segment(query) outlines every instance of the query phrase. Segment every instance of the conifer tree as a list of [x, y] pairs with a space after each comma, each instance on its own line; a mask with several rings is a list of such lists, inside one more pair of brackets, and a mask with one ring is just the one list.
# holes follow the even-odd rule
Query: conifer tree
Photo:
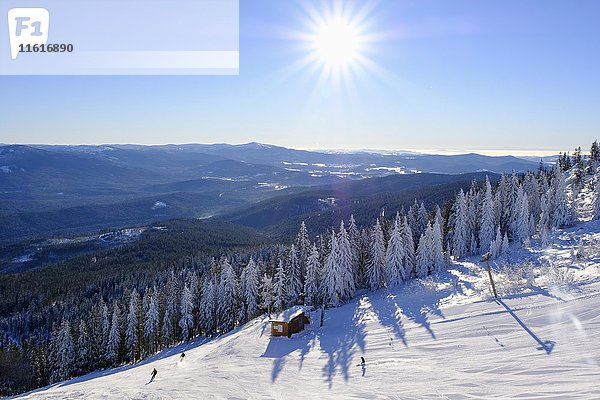
[[594, 188], [595, 195], [593, 211], [593, 219], [595, 220], [599, 220], [600, 218], [600, 175], [597, 180], [596, 184]]
[[194, 327], [193, 310], [194, 306], [193, 301], [193, 296], [191, 291], [188, 285], [184, 285], [182, 292], [180, 304], [180, 316], [179, 325], [181, 329], [181, 339], [184, 341], [190, 340], [193, 335], [193, 325]]
[[520, 188], [519, 188], [517, 204], [516, 205], [517, 208], [515, 230], [515, 241], [520, 245], [528, 241], [530, 234], [530, 225], [529, 204], [527, 194]]
[[368, 284], [372, 291], [385, 286], [385, 246], [383, 234], [379, 220], [378, 218], [371, 234], [370, 253], [367, 269], [367, 278]]
[[352, 298], [355, 290], [355, 282], [353, 272], [353, 260], [352, 249], [348, 234], [342, 221], [340, 224], [340, 230], [338, 234], [336, 261], [340, 271], [340, 299], [345, 300]]
[[272, 313], [271, 312], [271, 308], [274, 302], [274, 290], [272, 280], [273, 279], [266, 274], [264, 274], [261, 283], [261, 308], [266, 309], [268, 314]]
[[501, 247], [501, 251], [500, 249], [501, 254], [505, 254], [508, 252], [509, 248], [509, 242], [507, 234], [505, 233], [503, 237]]
[[557, 165], [554, 169], [554, 174], [552, 188], [553, 199], [552, 222], [552, 226], [555, 228], [561, 228], [570, 225], [572, 220], [571, 210], [568, 203], [567, 196], [567, 189], [564, 174]]
[[318, 251], [316, 245], [313, 244], [311, 252], [308, 258], [307, 265], [305, 283], [304, 289], [305, 297], [305, 304], [311, 306], [319, 305], [318, 301], [319, 285], [321, 266], [319, 260], [319, 256]]
[[115, 301], [113, 305], [113, 310], [109, 335], [107, 350], [107, 358], [113, 365], [119, 362], [119, 357], [121, 341], [120, 316], [120, 311], [117, 303]]
[[399, 283], [407, 279], [406, 271], [404, 263], [406, 256], [404, 249], [402, 234], [400, 224], [400, 219], [399, 214], [395, 218], [393, 227], [388, 244], [386, 252], [385, 269], [386, 280], [389, 287], [397, 286]]
[[71, 377], [74, 373], [75, 361], [75, 354], [73, 338], [72, 337], [70, 325], [68, 320], [64, 319], [58, 329], [53, 333], [50, 345], [50, 357], [51, 373], [50, 378], [51, 382], [55, 382], [65, 380]]
[[432, 257], [431, 250], [431, 244], [428, 240], [430, 236], [425, 233], [424, 232], [421, 236], [417, 250], [416, 267], [416, 273], [417, 277], [422, 278], [426, 277], [428, 275], [431, 264]]
[[453, 209], [453, 213], [452, 217], [453, 223], [452, 239], [451, 244], [452, 254], [456, 257], [461, 258], [467, 254], [467, 244], [468, 238], [467, 233], [467, 206], [464, 193], [461, 188], [458, 195], [457, 195]]
[[131, 294], [128, 311], [126, 319], [126, 325], [125, 342], [127, 350], [127, 356], [132, 361], [137, 361], [140, 355], [139, 346], [139, 316], [138, 312], [139, 302], [139, 295], [134, 288]]
[[292, 244], [289, 251], [288, 262], [288, 273], [287, 288], [288, 292], [287, 295], [287, 299], [290, 304], [296, 304], [302, 292], [302, 281], [300, 263], [296, 249], [295, 245]]
[[494, 238], [495, 227], [494, 216], [494, 201], [490, 183], [488, 178], [486, 175], [485, 190], [481, 210], [481, 217], [479, 237], [480, 249], [481, 253], [484, 254], [490, 251], [490, 247], [491, 243]]
[[217, 312], [217, 289], [211, 277], [207, 277], [204, 281], [200, 306], [201, 312], [201, 318], [200, 325], [205, 335], [210, 336], [216, 331], [217, 325], [216, 310]]
[[361, 258], [361, 244], [362, 238], [353, 215], [351, 213], [349, 221], [348, 234], [350, 242], [352, 254], [352, 273], [354, 277], [354, 281], [355, 287], [359, 287], [361, 282], [361, 268], [360, 264]]
[[440, 271], [446, 264], [444, 255], [443, 250], [443, 242], [442, 229], [440, 225], [441, 217], [441, 213], [439, 218], [435, 217], [434, 223], [431, 230], [431, 240], [432, 262], [432, 269], [435, 271]]
[[91, 344], [87, 325], [83, 319], [81, 319], [79, 325], [77, 335], [77, 369], [78, 374], [83, 374], [88, 371], [88, 367], [90, 366]]
[[322, 293], [324, 304], [328, 306], [338, 306], [340, 302], [342, 294], [342, 272], [338, 263], [338, 252], [337, 235], [332, 231], [330, 242], [330, 251], [327, 257], [323, 268]]
[[306, 268], [306, 264], [311, 248], [311, 243], [309, 235], [304, 221], [302, 221], [296, 240], [296, 246], [301, 267], [301, 274], [302, 276]]
[[236, 304], [237, 286], [236, 277], [233, 268], [225, 257], [221, 266], [221, 274], [219, 286], [217, 307], [218, 311], [219, 328], [221, 332], [227, 332], [234, 328], [236, 319]]
[[497, 226], [496, 231], [496, 235], [494, 239], [491, 243], [489, 252], [491, 253], [492, 258], [496, 258], [500, 255], [501, 251], [502, 243], [502, 237], [501, 233], [500, 228], [501, 227]]
[[413, 239], [413, 235], [411, 227], [409, 225], [408, 220], [405, 215], [402, 222], [402, 233], [403, 245], [405, 253], [404, 265], [405, 269], [404, 276], [410, 278], [415, 272], [415, 245]]
[[282, 260], [280, 258], [276, 271], [273, 284], [274, 286], [274, 294], [275, 296], [273, 306], [275, 311], [281, 311], [287, 306], [288, 302], [288, 294], [287, 283], [288, 279], [286, 273]]
[[148, 293], [145, 297], [145, 299], [147, 295], [147, 306], [145, 312], [145, 316], [143, 324], [144, 330], [144, 335], [146, 340], [148, 344], [148, 348], [149, 354], [154, 354], [157, 349], [157, 336], [159, 324], [160, 323], [158, 306], [153, 293], [157, 293], [155, 289], [152, 293]]
[[244, 289], [244, 299], [246, 303], [246, 314], [248, 319], [253, 319], [258, 315], [259, 297], [259, 276], [258, 266], [251, 257], [246, 267], [244, 276], [245, 280]]

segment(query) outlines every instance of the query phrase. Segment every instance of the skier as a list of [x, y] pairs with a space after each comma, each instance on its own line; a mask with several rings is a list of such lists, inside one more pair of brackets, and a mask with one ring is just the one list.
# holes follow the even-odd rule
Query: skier
[[151, 378], [150, 382], [152, 382], [156, 376], [157, 375], [157, 371], [156, 368], [154, 368], [151, 374]]
[[184, 351], [183, 353], [182, 351], [180, 358], [180, 362], [184, 359], [185, 355]]
[[364, 357], [361, 356], [361, 364], [359, 365], [364, 366], [366, 363]]

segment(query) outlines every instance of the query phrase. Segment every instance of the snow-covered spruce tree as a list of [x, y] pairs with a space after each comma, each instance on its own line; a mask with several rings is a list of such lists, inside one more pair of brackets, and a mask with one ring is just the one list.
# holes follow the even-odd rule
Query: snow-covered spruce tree
[[[529, 211], [533, 218], [533, 227], [537, 226], [538, 222], [541, 212], [541, 194], [539, 185], [538, 180], [533, 172], [530, 171], [526, 173], [525, 178], [523, 184], [523, 188], [528, 197], [529, 203]], [[531, 236], [536, 232], [530, 232]]]
[[361, 275], [363, 273], [362, 269], [360, 265], [361, 255], [361, 243], [362, 239], [361, 234], [356, 224], [353, 214], [351, 214], [349, 219], [348, 234], [350, 242], [352, 253], [352, 268], [354, 279], [354, 283], [356, 288], [360, 287], [363, 279]]
[[550, 218], [549, 203], [548, 198], [546, 194], [542, 194], [540, 204], [540, 215], [537, 229], [542, 245], [546, 246], [549, 240]]
[[273, 285], [272, 278], [265, 273], [261, 281], [261, 308], [266, 310], [269, 315], [274, 302], [274, 290]]
[[[200, 310], [199, 306], [201, 295], [201, 289], [199, 281], [199, 277], [196, 271], [190, 271], [187, 279], [189, 283], [189, 288], [191, 296], [192, 310], [192, 316], [193, 324], [191, 328], [192, 336], [194, 336], [200, 332]], [[192, 257], [192, 265], [196, 265], [194, 260]]]
[[217, 288], [210, 276], [204, 279], [201, 301], [200, 302], [200, 307], [201, 311], [200, 316], [201, 319], [200, 324], [202, 330], [206, 336], [211, 336], [216, 332], [217, 324], [216, 312], [217, 308]]
[[505, 233], [503, 237], [502, 242], [500, 249], [500, 253], [502, 254], [506, 254], [508, 252], [509, 248], [509, 242], [507, 234]]
[[322, 288], [322, 295], [323, 301], [326, 306], [338, 306], [340, 302], [343, 290], [342, 283], [342, 272], [338, 262], [338, 251], [337, 236], [333, 230], [332, 232], [330, 242], [330, 251], [326, 259], [323, 269], [323, 276], [321, 290]]
[[316, 245], [313, 244], [313, 246], [308, 258], [307, 263], [304, 290], [305, 297], [304, 298], [305, 304], [309, 306], [314, 306], [319, 305], [318, 297], [320, 284], [319, 286], [321, 267], [319, 260], [319, 254]]
[[453, 208], [452, 219], [451, 254], [458, 258], [464, 257], [467, 254], [469, 237], [467, 235], [468, 226], [467, 213], [467, 206], [465, 196], [462, 188], [457, 195]]
[[428, 275], [431, 265], [432, 255], [431, 251], [432, 247], [430, 240], [429, 242], [430, 237], [427, 233], [427, 227], [426, 232], [422, 234], [419, 243], [417, 250], [416, 263], [416, 276], [420, 278], [424, 278]]
[[280, 258], [278, 264], [273, 280], [273, 285], [275, 298], [273, 304], [274, 311], [278, 312], [287, 307], [288, 301], [287, 297], [288, 293], [287, 284], [288, 280], [284, 266], [283, 262]]
[[491, 185], [487, 176], [486, 175], [485, 190], [481, 207], [480, 228], [479, 235], [480, 251], [483, 255], [489, 251], [491, 243], [494, 238], [495, 229], [494, 206], [494, 199], [492, 193]]
[[131, 292], [128, 312], [126, 318], [126, 322], [125, 343], [127, 351], [127, 355], [129, 360], [134, 362], [140, 359], [140, 351], [139, 328], [140, 321], [139, 316], [139, 295], [135, 289]]
[[388, 284], [388, 287], [394, 287], [408, 278], [404, 264], [406, 258], [403, 241], [400, 223], [400, 217], [397, 213], [394, 223], [386, 251], [385, 264], [385, 270], [386, 280]]
[[376, 290], [385, 286], [385, 244], [382, 229], [378, 218], [371, 232], [370, 255], [366, 271], [368, 284], [371, 290]]
[[302, 278], [305, 273], [306, 265], [312, 246], [308, 232], [304, 221], [302, 221], [299, 231], [296, 238], [296, 246], [298, 254], [300, 265], [300, 274]]
[[287, 297], [289, 304], [296, 304], [298, 301], [302, 292], [302, 285], [301, 268], [300, 263], [295, 245], [292, 244], [289, 251], [288, 260], [288, 274], [287, 291], [288, 289]]
[[513, 234], [514, 242], [519, 245], [523, 244], [529, 240], [530, 232], [530, 225], [529, 204], [527, 195], [524, 191], [521, 186], [518, 189], [517, 203], [515, 204], [516, 210], [515, 216], [516, 215]]
[[228, 332], [234, 328], [236, 319], [236, 304], [237, 286], [236, 277], [233, 268], [225, 257], [221, 266], [221, 274], [218, 293], [218, 299], [217, 303], [218, 309], [218, 314], [219, 328], [220, 332]]
[[74, 372], [75, 362], [75, 354], [73, 338], [72, 337], [70, 325], [68, 320], [64, 319], [58, 328], [53, 332], [50, 345], [50, 368], [51, 372], [50, 377], [50, 382], [55, 382], [65, 380], [72, 376]]
[[429, 214], [423, 202], [421, 202], [419, 206], [418, 215], [418, 219], [419, 231], [420, 233], [424, 233], [428, 222], [429, 222]]
[[112, 365], [117, 365], [120, 361], [120, 349], [121, 345], [120, 310], [115, 300], [113, 306], [113, 310], [109, 335], [106, 352], [106, 357]]
[[157, 338], [159, 323], [160, 323], [158, 306], [155, 297], [156, 289], [152, 291], [148, 291], [145, 295], [147, 305], [145, 311], [145, 316], [143, 324], [144, 336], [148, 346], [148, 350], [149, 354], [154, 354], [157, 350]]
[[502, 224], [503, 206], [502, 200], [503, 202], [503, 197], [502, 193], [500, 189], [500, 185], [498, 185], [495, 190], [493, 203], [494, 205], [494, 225], [499, 228]]
[[174, 271], [171, 270], [170, 276], [163, 290], [163, 294], [164, 312], [161, 330], [162, 342], [163, 347], [167, 347], [174, 343], [174, 340], [176, 336], [175, 326], [177, 322], [178, 302], [179, 297], [177, 287], [177, 279], [175, 278]]
[[516, 230], [517, 208], [519, 181], [518, 177], [514, 171], [511, 176], [507, 181], [507, 185], [505, 195], [505, 201], [503, 205], [504, 206], [503, 219], [506, 226], [505, 231], [508, 235], [510, 239], [514, 238], [514, 234]]
[[236, 325], [243, 324], [246, 320], [246, 312], [247, 308], [246, 307], [244, 294], [245, 292], [246, 275], [247, 269], [243, 268], [240, 272], [240, 276], [239, 276], [237, 289], [240, 296], [237, 300], [238, 307], [237, 308], [237, 314]]
[[414, 204], [410, 206], [407, 215], [408, 223], [411, 229], [413, 236], [413, 243], [418, 243], [420, 236], [423, 232], [425, 228], [425, 223], [421, 226], [419, 215], [419, 206], [415, 198]]
[[91, 342], [87, 325], [83, 319], [81, 319], [79, 325], [77, 335], [77, 344], [76, 348], [77, 356], [77, 361], [76, 366], [77, 370], [77, 374], [84, 374], [90, 370], [91, 362]]
[[600, 147], [597, 140], [592, 143], [590, 150], [590, 161], [594, 167], [599, 164], [600, 164]]
[[87, 322], [88, 334], [90, 338], [90, 351], [88, 365], [91, 369], [103, 368], [108, 366], [108, 361], [105, 357], [105, 352], [107, 344], [110, 327], [110, 320], [108, 314], [108, 309], [102, 297], [100, 297], [99, 301], [92, 306], [92, 310], [90, 318]]
[[595, 192], [594, 210], [593, 215], [593, 219], [598, 220], [600, 219], [600, 176], [599, 176], [596, 183], [594, 192]]
[[467, 208], [467, 237], [469, 238], [468, 251], [469, 254], [477, 254], [479, 249], [477, 240], [479, 233], [479, 224], [480, 196], [476, 180], [473, 180], [470, 188], [466, 196]]
[[[443, 223], [441, 217], [441, 211], [438, 218], [436, 212], [436, 217], [433, 224], [431, 232], [432, 270], [435, 271], [439, 271], [444, 268], [446, 263], [443, 251], [443, 237], [441, 223]], [[440, 211], [438, 206], [437, 208], [438, 212]]]
[[249, 320], [254, 318], [258, 315], [259, 301], [259, 275], [258, 266], [251, 257], [245, 269], [244, 280], [244, 291], [243, 295], [246, 305], [246, 315]]
[[415, 245], [413, 239], [413, 234], [410, 226], [409, 225], [408, 220], [405, 215], [402, 222], [402, 235], [403, 245], [405, 253], [405, 258], [403, 262], [405, 269], [404, 275], [408, 278], [415, 274]]
[[567, 199], [567, 187], [564, 174], [558, 165], [554, 169], [553, 181], [552, 184], [553, 204], [552, 217], [551, 221], [554, 228], [560, 228], [568, 226], [572, 223], [572, 212]]
[[340, 295], [340, 300], [348, 300], [354, 296], [355, 287], [352, 249], [348, 234], [345, 228], [343, 220], [341, 221], [338, 235], [336, 259], [340, 272], [340, 286], [341, 290]]
[[181, 329], [181, 339], [184, 341], [190, 340], [193, 335], [193, 328], [194, 324], [193, 311], [194, 307], [193, 300], [193, 296], [189, 286], [184, 284], [181, 297], [180, 304], [180, 316], [179, 325]]
[[502, 243], [502, 237], [501, 233], [500, 228], [501, 227], [497, 226], [496, 231], [496, 235], [494, 239], [491, 243], [490, 246], [489, 252], [491, 253], [492, 258], [496, 258], [500, 255]]

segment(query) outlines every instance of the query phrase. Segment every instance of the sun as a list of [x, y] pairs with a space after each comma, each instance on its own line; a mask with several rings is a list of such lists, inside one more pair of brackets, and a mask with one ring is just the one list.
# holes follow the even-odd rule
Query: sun
[[303, 3], [304, 15], [300, 23], [302, 29], [292, 32], [291, 37], [298, 41], [301, 58], [296, 61], [290, 69], [294, 71], [304, 71], [311, 75], [317, 75], [316, 85], [318, 88], [352, 90], [354, 80], [367, 76], [374, 70], [378, 68], [376, 64], [371, 58], [373, 54], [373, 47], [381, 39], [381, 33], [374, 30], [376, 23], [373, 2], [360, 2], [346, 0], [332, 0], [318, 3], [312, 2]]
[[347, 20], [340, 17], [325, 22], [318, 26], [314, 35], [313, 42], [315, 52], [319, 60], [328, 66], [333, 67], [343, 67], [356, 62], [360, 54], [362, 38], [359, 29]]

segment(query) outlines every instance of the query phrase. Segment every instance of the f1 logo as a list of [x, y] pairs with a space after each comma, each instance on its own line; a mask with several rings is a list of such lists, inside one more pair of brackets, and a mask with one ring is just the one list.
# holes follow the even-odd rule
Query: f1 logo
[[47, 44], [48, 39], [49, 17], [49, 13], [47, 9], [43, 8], [11, 8], [8, 13], [8, 22], [11, 53], [11, 59], [16, 59], [21, 49], [21, 45], [43, 45]]

